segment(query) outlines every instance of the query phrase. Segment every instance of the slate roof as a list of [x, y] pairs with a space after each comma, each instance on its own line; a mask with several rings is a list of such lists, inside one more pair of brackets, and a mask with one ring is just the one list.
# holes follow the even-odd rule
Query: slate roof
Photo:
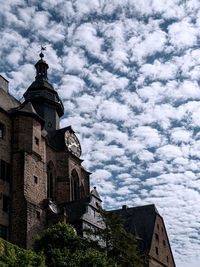
[[95, 196], [97, 198], [102, 202], [101, 198], [100, 198], [99, 194], [96, 189], [96, 187], [94, 187], [91, 192], [91, 195]]
[[122, 218], [124, 225], [126, 230], [134, 235], [138, 238], [144, 240], [145, 244], [145, 252], [149, 253], [151, 245], [152, 237], [155, 223], [156, 215], [160, 216], [154, 204], [143, 206], [129, 208], [125, 208], [125, 207], [119, 210], [114, 210], [114, 213]]
[[74, 223], [80, 220], [82, 216], [86, 211], [86, 207], [89, 203], [90, 201], [90, 197], [86, 197], [86, 198], [70, 202], [66, 203], [60, 206], [67, 208], [66, 209], [67, 221], [71, 223]]
[[6, 92], [1, 88], [0, 89], [0, 107], [6, 111], [10, 111], [9, 110], [16, 107], [20, 105], [20, 102], [16, 100], [13, 96]]
[[21, 114], [30, 116], [35, 118], [43, 125], [44, 125], [44, 121], [35, 110], [32, 104], [30, 103], [32, 102], [26, 102], [22, 104], [15, 108], [9, 110], [11, 111], [8, 111], [12, 114], [16, 114], [19, 113]]
[[72, 126], [70, 126], [57, 130], [49, 132], [47, 137], [49, 145], [50, 145], [57, 151], [66, 151], [67, 149], [65, 144], [65, 140], [64, 135], [65, 137], [65, 133], [67, 130], [71, 130], [73, 131], [71, 127]]

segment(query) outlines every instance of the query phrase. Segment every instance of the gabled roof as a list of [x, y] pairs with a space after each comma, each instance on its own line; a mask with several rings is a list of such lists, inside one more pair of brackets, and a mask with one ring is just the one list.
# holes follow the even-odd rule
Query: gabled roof
[[149, 250], [150, 252], [151, 242], [153, 234], [156, 215], [160, 216], [155, 206], [156, 205], [151, 204], [153, 205], [139, 206], [140, 207], [125, 208], [118, 210], [114, 210], [115, 214], [122, 217], [123, 222], [126, 230], [134, 235], [138, 238], [144, 240], [145, 244], [145, 250], [148, 254]]
[[101, 198], [100, 198], [99, 194], [96, 189], [96, 187], [94, 187], [91, 192], [90, 194], [92, 195], [98, 199], [102, 202]]

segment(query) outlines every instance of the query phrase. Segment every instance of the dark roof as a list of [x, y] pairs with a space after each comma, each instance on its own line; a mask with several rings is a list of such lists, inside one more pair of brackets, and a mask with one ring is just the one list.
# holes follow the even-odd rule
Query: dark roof
[[[35, 80], [29, 87], [27, 90], [28, 91], [33, 91], [42, 90], [46, 90], [44, 89], [54, 91], [54, 88], [53, 87], [48, 81], [44, 80]], [[28, 92], [24, 93], [27, 94], [27, 93]], [[55, 92], [56, 94], [56, 91]]]
[[124, 226], [126, 230], [134, 235], [138, 238], [144, 240], [145, 244], [145, 250], [148, 254], [149, 253], [151, 245], [152, 238], [156, 216], [156, 214], [160, 216], [155, 206], [156, 205], [151, 204], [151, 205], [142, 206], [129, 208], [125, 208], [118, 210], [114, 210], [115, 214], [121, 217], [123, 221]]
[[90, 197], [86, 197], [86, 198], [70, 202], [66, 203], [65, 203], [59, 206], [66, 208], [67, 222], [72, 223], [74, 223], [80, 220], [82, 216], [86, 211], [86, 207], [89, 203], [90, 201]]
[[16, 100], [13, 96], [8, 93], [1, 88], [0, 89], [0, 107], [6, 111], [10, 111], [9, 110], [16, 107], [20, 105], [20, 102]]
[[90, 194], [94, 196], [100, 200], [102, 202], [101, 198], [100, 198], [99, 194], [96, 189], [96, 187], [94, 187], [91, 192]]
[[9, 112], [12, 114], [22, 114], [24, 115], [33, 117], [42, 124], [43, 127], [44, 123], [43, 117], [42, 119], [35, 110], [32, 104], [30, 103], [32, 102], [26, 102], [17, 107], [10, 110]]

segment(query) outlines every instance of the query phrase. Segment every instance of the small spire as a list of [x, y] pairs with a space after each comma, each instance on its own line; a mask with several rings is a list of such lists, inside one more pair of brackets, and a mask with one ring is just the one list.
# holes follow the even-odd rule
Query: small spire
[[40, 56], [41, 60], [43, 60], [44, 55], [42, 51], [45, 51], [46, 49], [46, 47], [43, 47], [41, 44], [41, 48], [39, 56]]
[[47, 50], [46, 49], [46, 47], [41, 46], [40, 53], [39, 55], [41, 59], [35, 64], [36, 70], [36, 80], [44, 80], [48, 81], [47, 73], [48, 65], [43, 59], [44, 57], [43, 51]]
[[41, 59], [42, 60], [44, 56], [45, 55], [41, 52], [39, 55]]

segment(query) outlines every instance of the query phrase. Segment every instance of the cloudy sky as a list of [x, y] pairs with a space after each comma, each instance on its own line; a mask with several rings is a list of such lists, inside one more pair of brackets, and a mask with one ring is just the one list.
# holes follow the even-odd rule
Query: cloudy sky
[[178, 267], [193, 267], [200, 266], [200, 152], [200, 0], [194, 0], [50, 0], [9, 0], [5, 1], [1, 0], [0, 19], [0, 73], [10, 81], [10, 92], [19, 99], [35, 77], [34, 63], [38, 60], [40, 45], [46, 46], [45, 59], [49, 65], [49, 80], [61, 96], [65, 109], [65, 114], [61, 122], [62, 127], [72, 125], [82, 145], [83, 166], [92, 172], [91, 183], [96, 186], [104, 202], [104, 207], [109, 209], [118, 208], [122, 205], [134, 206], [154, 203], [164, 218], [175, 259]]

